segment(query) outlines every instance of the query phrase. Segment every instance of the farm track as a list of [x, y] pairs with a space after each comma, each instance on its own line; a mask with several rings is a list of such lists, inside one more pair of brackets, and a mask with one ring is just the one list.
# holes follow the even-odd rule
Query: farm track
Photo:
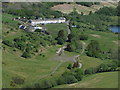
[[[52, 71], [51, 73], [47, 74], [42, 77], [40, 79], [37, 79], [35, 82], [37, 82], [38, 80], [42, 80], [44, 78], [48, 77], [48, 76], [52, 76], [58, 69], [63, 63], [71, 60], [62, 61]], [[82, 52], [80, 53], [80, 55], [73, 56], [73, 60], [71, 61], [76, 62], [78, 59], [79, 56], [81, 56], [84, 52], [85, 51], [85, 48], [84, 45], [86, 44], [84, 42], [82, 42], [83, 44]], [[62, 47], [62, 49], [61, 49], [62, 51], [59, 51], [63, 53], [65, 48], [64, 48], [66, 46]], [[80, 66], [79, 66], [79, 68], [82, 68], [83, 65], [82, 65], [82, 63], [79, 63]], [[39, 78], [39, 77], [38, 78]]]

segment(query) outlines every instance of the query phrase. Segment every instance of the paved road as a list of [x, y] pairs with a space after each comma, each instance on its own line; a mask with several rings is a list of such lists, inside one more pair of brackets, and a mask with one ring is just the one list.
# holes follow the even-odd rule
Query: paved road
[[71, 33], [70, 28], [70, 23], [69, 25], [70, 20], [68, 20], [67, 22], [66, 20], [67, 27], [68, 35]]

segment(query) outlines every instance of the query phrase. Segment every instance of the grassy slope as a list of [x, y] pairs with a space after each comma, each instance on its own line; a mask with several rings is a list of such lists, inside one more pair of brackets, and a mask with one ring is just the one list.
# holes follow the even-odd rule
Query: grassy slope
[[54, 88], [117, 88], [118, 86], [118, 72], [106, 72], [104, 73], [100, 73], [92, 75], [89, 76], [84, 78], [83, 80], [77, 83], [71, 84], [61, 85]]
[[57, 33], [61, 30], [63, 30], [67, 31], [67, 25], [64, 23], [60, 23], [62, 24], [47, 24], [46, 27], [48, 32], [50, 32], [53, 37], [57, 37]]
[[90, 43], [91, 40], [97, 40], [99, 42], [102, 49], [103, 50], [109, 50], [111, 47], [113, 49], [118, 47], [118, 44], [114, 43], [115, 40], [117, 43], [118, 39], [118, 35], [110, 32], [106, 32], [92, 31], [93, 30], [89, 31], [91, 30], [84, 32], [87, 33], [89, 36], [88, 42], [87, 40], [86, 43]]
[[[61, 61], [56, 61], [57, 57], [55, 60], [56, 53], [55, 53], [58, 48], [63, 47], [57, 45], [57, 46], [46, 48], [43, 53], [45, 56], [44, 58], [38, 55], [33, 57], [30, 59], [25, 59], [20, 57], [21, 53], [22, 55], [21, 51], [17, 50], [18, 51], [14, 52], [13, 49], [6, 46], [6, 50], [4, 51], [3, 52], [3, 87], [10, 87], [10, 82], [12, 77], [16, 76], [20, 76], [25, 78], [25, 84], [28, 83], [28, 84], [31, 83], [35, 82], [35, 81], [40, 79], [46, 75], [50, 74], [53, 70], [60, 62]], [[101, 44], [103, 44], [107, 49], [108, 47], [110, 48], [114, 46], [116, 47], [116, 44], [111, 41], [113, 41], [117, 40], [117, 35], [113, 34], [114, 33], [109, 33], [94, 31], [87, 31], [86, 34], [87, 32], [90, 36], [89, 37], [89, 41], [85, 41], [86, 45], [87, 44], [93, 39], [99, 40]], [[3, 39], [7, 39], [11, 40], [14, 38], [22, 35], [26, 33], [22, 31], [14, 29], [12, 32], [10, 29], [11, 27], [6, 24], [5, 26], [3, 23]], [[102, 60], [96, 58], [92, 58], [88, 57], [83, 54], [80, 58], [81, 59], [80, 62], [82, 62], [83, 66], [83, 69], [96, 66], [103, 62]], [[47, 25], [49, 31], [54, 32], [53, 35], [57, 35], [56, 34], [59, 30], [67, 28], [65, 26], [67, 25], [63, 24], [56, 24], [58, 25], [52, 24], [48, 24], [50, 25]], [[53, 76], [46, 77], [49, 78], [56, 78], [65, 71], [66, 68], [69, 62], [70, 64], [71, 62], [72, 61], [64, 63], [58, 69]], [[78, 53], [74, 53], [72, 52], [70, 53], [65, 51], [65, 58], [70, 58], [76, 55], [78, 55]], [[100, 35], [100, 38], [97, 38], [90, 35], [91, 34], [95, 34]], [[8, 34], [5, 32], [10, 31], [10, 33]], [[55, 33], [56, 29], [58, 31]], [[22, 86], [18, 86], [16, 87], [20, 87]], [[60, 58], [63, 59], [64, 61], [64, 58]], [[105, 62], [110, 62], [108, 61], [107, 61]], [[88, 64], [89, 62], [89, 66]]]
[[[94, 12], [99, 9], [103, 7], [104, 6], [110, 7], [114, 7], [114, 9], [117, 5], [117, 3], [105, 2], [101, 2], [100, 5], [93, 5], [90, 7], [88, 7], [76, 4], [68, 4], [56, 5], [50, 9], [61, 11], [63, 13], [64, 13], [68, 14], [72, 12], [75, 6], [77, 12], [81, 14], [82, 11], [86, 16], [87, 13], [88, 15], [90, 11]], [[66, 8], [66, 9], [65, 10], [65, 8]]]

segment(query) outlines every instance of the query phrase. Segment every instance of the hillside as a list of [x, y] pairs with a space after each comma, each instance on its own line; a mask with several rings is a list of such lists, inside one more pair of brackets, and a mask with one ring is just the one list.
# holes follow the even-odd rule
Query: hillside
[[[117, 87], [117, 71], [119, 71], [120, 63], [118, 60], [118, 54], [120, 51], [118, 47], [118, 37], [119, 33], [113, 33], [110, 28], [112, 26], [119, 26], [117, 19], [119, 16], [115, 7], [116, 4], [110, 3], [101, 3], [99, 5], [88, 7], [76, 4], [70, 3], [71, 4], [65, 3], [47, 3], [42, 3], [3, 3], [2, 24], [2, 56], [3, 76], [2, 81], [3, 79], [3, 88], [44, 88], [49, 89], [55, 87], [61, 87], [59, 88], [67, 87], [74, 88], [72, 87], [87, 88], [96, 88], [100, 87], [107, 88], [113, 88]], [[98, 12], [89, 14], [90, 15], [82, 15], [76, 12], [81, 12], [82, 9], [85, 14], [92, 10], [98, 10]], [[32, 25], [31, 20], [38, 22], [45, 22], [49, 21], [49, 23], [45, 23]], [[105, 7], [99, 10], [97, 9], [103, 5], [107, 5], [115, 8], [107, 8]], [[60, 23], [55, 21], [63, 20], [64, 16], [64, 22]], [[56, 8], [63, 11], [63, 13], [60, 12], [55, 9]], [[33, 29], [37, 27], [42, 27], [42, 29]], [[76, 10], [71, 11], [75, 6]], [[23, 28], [19, 28], [22, 24]], [[35, 30], [31, 32], [29, 29]], [[63, 14], [68, 13], [73, 12], [70, 14]], [[109, 85], [108, 82], [112, 82]], [[17, 9], [15, 7], [18, 5]], [[94, 80], [94, 82], [91, 81]]]
[[101, 73], [89, 76], [84, 78], [84, 80], [77, 83], [63, 85], [55, 87], [56, 88], [117, 88], [118, 86], [118, 72], [109, 72], [105, 73]]
[[64, 13], [68, 14], [72, 12], [75, 7], [76, 9], [76, 10], [80, 15], [82, 11], [86, 16], [87, 13], [88, 15], [90, 11], [95, 12], [97, 10], [98, 10], [104, 6], [109, 7], [114, 7], [114, 9], [117, 5], [117, 3], [115, 2], [111, 3], [113, 2], [101, 2], [100, 5], [93, 5], [89, 7], [77, 4], [62, 4], [53, 6], [51, 9], [55, 10], [60, 11], [63, 13]]

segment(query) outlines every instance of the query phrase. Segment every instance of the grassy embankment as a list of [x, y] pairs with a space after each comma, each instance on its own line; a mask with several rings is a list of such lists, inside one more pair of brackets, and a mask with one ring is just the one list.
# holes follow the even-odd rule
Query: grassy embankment
[[84, 78], [83, 80], [77, 83], [71, 84], [69, 84], [61, 85], [54, 88], [118, 88], [118, 72], [106, 72], [104, 73], [100, 73], [92, 75], [89, 76]]

